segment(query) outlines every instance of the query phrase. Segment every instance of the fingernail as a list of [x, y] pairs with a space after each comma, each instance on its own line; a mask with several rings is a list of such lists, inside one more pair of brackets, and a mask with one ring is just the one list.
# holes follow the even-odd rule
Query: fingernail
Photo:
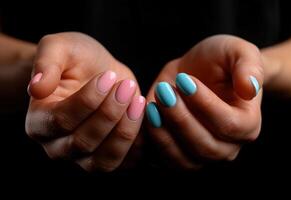
[[117, 90], [115, 95], [118, 102], [122, 104], [128, 103], [131, 98], [135, 92], [136, 88], [136, 85], [134, 81], [132, 80], [127, 79], [122, 81]]
[[161, 127], [162, 124], [161, 117], [157, 108], [157, 107], [156, 103], [152, 102], [148, 104], [146, 110], [146, 114], [149, 121], [153, 127], [157, 128]]
[[255, 90], [256, 94], [257, 95], [260, 89], [260, 86], [257, 80], [254, 76], [250, 76], [250, 80]]
[[35, 77], [33, 77], [28, 85], [27, 89], [27, 93], [31, 96], [30, 90], [30, 86], [40, 81], [42, 77], [43, 74], [41, 73], [37, 73], [37, 74], [33, 76]]
[[32, 79], [30, 83], [30, 85], [32, 85], [40, 81], [42, 77], [43, 74], [41, 73], [37, 73]]
[[193, 80], [185, 73], [179, 73], [178, 75], [177, 73], [176, 80], [176, 84], [179, 89], [187, 96], [194, 94], [197, 90], [197, 87]]
[[98, 91], [102, 93], [106, 93], [111, 89], [114, 84], [116, 80], [116, 76], [117, 77], [115, 72], [111, 71], [107, 71], [102, 75], [101, 75], [97, 81], [97, 87]]
[[156, 87], [156, 91], [155, 89], [156, 94], [159, 99], [161, 103], [167, 107], [171, 107], [175, 105], [176, 103], [176, 97], [174, 92], [171, 86], [166, 82], [160, 82]]
[[132, 102], [131, 102], [127, 111], [128, 118], [134, 121], [139, 119], [141, 116], [143, 112], [145, 106], [145, 102], [146, 102], [144, 97], [142, 96], [135, 96], [134, 98], [133, 96]]

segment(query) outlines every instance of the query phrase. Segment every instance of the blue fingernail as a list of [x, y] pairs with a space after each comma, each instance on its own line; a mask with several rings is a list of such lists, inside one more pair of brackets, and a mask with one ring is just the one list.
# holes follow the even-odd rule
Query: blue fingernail
[[173, 107], [176, 103], [176, 97], [174, 92], [171, 86], [166, 82], [160, 82], [156, 87], [156, 94], [159, 99], [161, 103], [167, 107]]
[[161, 127], [162, 124], [161, 117], [157, 108], [157, 105], [153, 102], [152, 102], [148, 104], [146, 110], [146, 114], [149, 121], [152, 125], [153, 127], [157, 128]]
[[257, 80], [254, 76], [250, 76], [250, 80], [252, 84], [255, 89], [256, 95], [257, 95], [260, 89], [260, 86]]
[[176, 80], [176, 84], [179, 89], [186, 95], [188, 96], [193, 94], [197, 91], [197, 87], [193, 80], [185, 73], [179, 73], [178, 75], [177, 73]]

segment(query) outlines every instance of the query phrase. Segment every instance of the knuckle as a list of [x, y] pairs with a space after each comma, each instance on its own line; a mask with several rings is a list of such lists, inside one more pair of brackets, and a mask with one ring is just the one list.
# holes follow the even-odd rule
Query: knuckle
[[225, 153], [220, 150], [216, 145], [212, 144], [208, 143], [210, 144], [205, 144], [204, 146], [197, 149], [198, 154], [202, 157], [211, 160], [226, 160], [226, 159], [228, 156], [229, 155]]
[[48, 147], [47, 149], [44, 145], [43, 147], [48, 157], [52, 160], [57, 160], [61, 159], [61, 156], [54, 151], [51, 151]]
[[95, 148], [96, 148], [95, 144], [94, 144], [87, 139], [83, 137], [82, 137], [78, 134], [74, 134], [71, 138], [70, 143], [67, 148], [72, 150], [75, 151], [75, 150], [79, 151], [83, 153], [90, 153], [94, 152]]
[[97, 102], [96, 99], [94, 99], [91, 95], [85, 94], [79, 94], [79, 97], [78, 98], [81, 106], [90, 111], [95, 110], [97, 106]]
[[25, 131], [28, 137], [34, 140], [39, 141], [40, 141], [46, 137], [44, 136], [49, 136], [47, 128], [47, 123], [48, 123], [46, 119], [38, 116], [36, 119], [35, 115], [28, 114], [26, 118], [25, 127]]
[[201, 169], [202, 167], [202, 165], [193, 164], [189, 165], [190, 164], [185, 164], [181, 166], [183, 170], [190, 171], [197, 171]]
[[116, 136], [120, 139], [124, 141], [133, 142], [135, 140], [136, 136], [136, 135], [135, 131], [130, 128], [126, 129], [122, 128], [116, 128]]
[[81, 163], [78, 163], [77, 161], [77, 163], [81, 168], [88, 172], [94, 172], [96, 170], [96, 166], [94, 160], [95, 159], [89, 158], [85, 160]]
[[225, 159], [227, 161], [234, 161], [237, 157], [239, 153], [239, 150], [235, 151], [235, 152], [228, 155]]
[[174, 139], [169, 136], [165, 136], [161, 138], [160, 138], [156, 140], [155, 140], [158, 146], [162, 151], [166, 151], [174, 146], [175, 144]]
[[180, 113], [176, 113], [176, 116], [172, 117], [174, 118], [172, 119], [175, 124], [181, 124], [181, 125], [185, 124], [185, 121], [189, 121], [186, 119], [188, 119], [192, 116], [191, 113], [187, 112], [182, 112]]
[[114, 162], [110, 160], [101, 160], [96, 162], [96, 167], [99, 171], [106, 172], [112, 172], [118, 168], [118, 165]]
[[243, 139], [244, 141], [249, 142], [253, 142], [258, 138], [259, 134], [259, 132], [254, 132], [250, 134], [246, 134]]
[[120, 120], [121, 114], [120, 115], [120, 110], [116, 109], [111, 109], [105, 106], [101, 106], [99, 111], [101, 116], [107, 121], [114, 123], [116, 123]]
[[214, 144], [212, 144], [199, 151], [200, 156], [201, 156], [207, 159], [217, 161], [233, 161], [237, 156], [240, 150], [240, 146], [237, 146], [231, 149], [225, 150], [227, 149], [223, 150], [221, 148]]
[[69, 116], [62, 112], [55, 111], [54, 113], [53, 111], [53, 123], [56, 130], [62, 132], [66, 133], [71, 131], [75, 128], [74, 127], [73, 123]]
[[261, 129], [261, 118], [255, 118], [258, 120], [253, 120], [253, 126], [249, 126], [254, 130], [249, 132], [251, 133], [245, 135], [244, 141], [245, 140], [247, 142], [254, 142], [258, 137], [260, 133]]
[[48, 152], [49, 151], [46, 152], [48, 156], [51, 160], [56, 160], [60, 159], [60, 157], [54, 153]]
[[225, 119], [223, 123], [220, 124], [222, 124], [219, 128], [219, 130], [220, 134], [221, 134], [227, 137], [234, 137], [239, 135], [241, 131], [240, 125], [238, 119], [237, 121], [235, 117], [227, 117], [229, 118]]

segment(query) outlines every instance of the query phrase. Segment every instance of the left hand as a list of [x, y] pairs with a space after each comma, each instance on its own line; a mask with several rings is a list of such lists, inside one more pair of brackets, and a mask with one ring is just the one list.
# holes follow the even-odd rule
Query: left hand
[[[161, 149], [164, 154], [177, 166], [188, 169], [199, 168], [202, 161], [209, 160], [234, 160], [238, 154], [243, 143], [255, 140], [259, 135], [261, 124], [261, 112], [260, 108], [262, 95], [263, 74], [260, 51], [256, 46], [242, 39], [233, 36], [223, 35], [218, 35], [206, 39], [196, 45], [187, 53], [182, 57], [172, 61], [167, 64], [160, 73], [151, 88], [147, 98], [148, 102], [156, 102], [156, 104], [150, 103], [147, 108], [148, 122], [149, 120], [148, 128], [151, 136]], [[189, 75], [183, 74], [176, 75], [183, 72]]]

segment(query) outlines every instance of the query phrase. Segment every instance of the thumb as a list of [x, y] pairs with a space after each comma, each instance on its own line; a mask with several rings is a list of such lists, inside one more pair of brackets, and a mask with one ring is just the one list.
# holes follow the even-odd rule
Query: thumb
[[236, 93], [242, 98], [246, 100], [250, 100], [256, 96], [259, 92], [262, 87], [264, 78], [263, 75], [263, 70], [261, 60], [261, 56], [259, 50], [256, 48], [250, 48], [248, 49], [242, 49], [238, 54], [237, 59], [232, 67], [232, 74], [233, 86]]
[[60, 81], [62, 73], [62, 68], [64, 65], [65, 57], [65, 53], [59, 45], [53, 42], [41, 41], [38, 50], [34, 64], [34, 68], [32, 74], [32, 78], [28, 86], [28, 93], [33, 97], [37, 99], [41, 99], [46, 97], [53, 93], [57, 87]]
[[41, 99], [46, 97], [53, 93], [59, 83], [61, 75], [59, 68], [55, 66], [45, 68], [41, 69], [39, 66], [33, 75], [33, 76], [28, 86], [27, 92], [28, 90], [29, 95], [37, 99]]

